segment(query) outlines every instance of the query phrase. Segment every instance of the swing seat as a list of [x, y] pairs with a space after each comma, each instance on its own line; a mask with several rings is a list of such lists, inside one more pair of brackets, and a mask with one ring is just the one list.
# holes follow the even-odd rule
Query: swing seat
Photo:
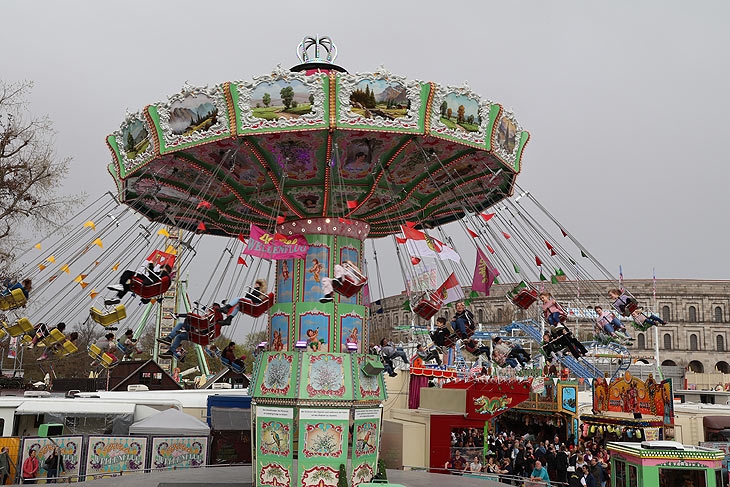
[[525, 288], [517, 293], [517, 294], [510, 298], [508, 294], [508, 298], [516, 307], [526, 310], [534, 303], [536, 302], [538, 295], [537, 291], [533, 289]]
[[151, 299], [162, 295], [170, 288], [171, 284], [170, 276], [164, 275], [160, 281], [152, 284], [144, 284], [142, 280], [137, 276], [135, 276], [130, 279], [129, 286], [131, 292], [144, 299]]
[[440, 295], [434, 291], [426, 291], [421, 297], [418, 303], [413, 310], [417, 314], [423, 319], [428, 320], [432, 318], [440, 309], [442, 307], [443, 301]]
[[23, 306], [27, 303], [27, 299], [22, 289], [14, 289], [8, 294], [0, 295], [0, 310], [6, 311], [18, 308]]
[[[5, 330], [4, 326], [2, 329], [1, 327], [0, 330], [0, 342], [4, 340], [8, 334]], [[4, 325], [4, 323], [2, 324]]]
[[118, 304], [111, 312], [104, 313], [95, 307], [90, 308], [90, 316], [92, 320], [105, 327], [105, 328], [115, 323], [119, 322], [127, 316], [125, 306], [122, 304]]
[[363, 276], [357, 276], [353, 273], [352, 275], [346, 274], [339, 280], [332, 279], [333, 290], [338, 293], [348, 298], [349, 298], [357, 294], [367, 282], [367, 278]]
[[49, 334], [42, 339], [37, 342], [37, 346], [42, 346], [49, 347], [61, 342], [63, 342], [66, 338], [64, 334], [56, 328], [53, 328], [49, 333]]
[[5, 322], [5, 331], [12, 337], [17, 337], [26, 334], [33, 335], [35, 331], [33, 326], [27, 318], [21, 318], [14, 325], [8, 326]]
[[265, 299], [261, 303], [255, 304], [249, 299], [243, 298], [240, 302], [241, 309], [245, 314], [256, 318], [260, 316], [269, 310], [273, 306], [274, 300], [274, 293], [269, 293]]
[[225, 358], [221, 357], [221, 363], [226, 367], [234, 372], [239, 374], [243, 374], [244, 372], [244, 368], [232, 362]]
[[116, 360], [110, 355], [103, 351], [95, 344], [90, 344], [88, 348], [88, 353], [91, 358], [98, 361], [103, 368], [109, 368], [116, 365]]
[[22, 344], [26, 345], [30, 345], [32, 342], [32, 336], [27, 334], [25, 334], [19, 339], [21, 343]]
[[77, 346], [73, 343], [69, 341], [65, 341], [62, 345], [53, 349], [53, 351], [56, 355], [60, 357], [64, 357], [73, 353], [77, 352], [78, 350]]
[[[623, 316], [629, 316], [638, 309], [638, 301], [630, 296], [623, 295], [613, 303], [613, 307]], [[629, 298], [624, 306], [621, 299], [621, 298], [625, 297]], [[622, 311], [622, 306], [624, 307]]]

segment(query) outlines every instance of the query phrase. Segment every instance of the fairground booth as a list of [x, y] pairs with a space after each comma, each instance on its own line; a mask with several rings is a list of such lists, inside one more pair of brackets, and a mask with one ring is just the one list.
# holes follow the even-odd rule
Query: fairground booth
[[525, 435], [532, 436], [536, 440], [552, 439], [557, 435], [566, 444], [571, 437], [576, 438], [578, 430], [577, 397], [578, 381], [566, 381], [549, 378], [536, 378], [528, 399], [513, 409], [501, 415], [493, 421], [496, 432], [512, 432], [521, 436]]
[[671, 379], [657, 382], [650, 373], [646, 381], [635, 378], [627, 371], [623, 376], [615, 377], [609, 382], [605, 379], [597, 379], [593, 381], [593, 414], [583, 414], [580, 418], [583, 425], [581, 435], [586, 438], [601, 441], [633, 441], [674, 439], [674, 417]]
[[611, 442], [607, 446], [611, 459], [611, 487], [705, 487], [720, 487], [724, 485], [721, 467], [721, 463], [724, 455], [720, 450], [686, 445], [672, 441], [647, 441], [643, 442]]

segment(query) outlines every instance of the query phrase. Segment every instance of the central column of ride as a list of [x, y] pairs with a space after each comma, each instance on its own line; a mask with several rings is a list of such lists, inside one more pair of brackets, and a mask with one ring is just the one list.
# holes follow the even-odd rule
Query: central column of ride
[[255, 485], [280, 486], [335, 486], [351, 459], [348, 480], [351, 485], [370, 481], [376, 472], [381, 428], [381, 403], [385, 398], [385, 385], [377, 357], [367, 355], [368, 317], [362, 290], [350, 298], [334, 293], [334, 301], [321, 303], [323, 278], [334, 277], [334, 266], [348, 260], [363, 269], [363, 243], [369, 231], [368, 223], [323, 217], [287, 222], [277, 226], [277, 232], [285, 236], [304, 235], [310, 245], [306, 259], [277, 260], [275, 287], [276, 303], [269, 312], [268, 341], [264, 351], [257, 353], [250, 390], [253, 398], [252, 413], [253, 475]]

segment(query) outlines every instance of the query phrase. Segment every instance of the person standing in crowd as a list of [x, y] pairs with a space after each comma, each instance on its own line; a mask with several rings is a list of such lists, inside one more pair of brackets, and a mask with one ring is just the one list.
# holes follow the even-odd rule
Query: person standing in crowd
[[561, 444], [559, 450], [555, 456], [555, 477], [554, 477], [557, 482], [566, 483], [568, 482], [568, 473], [569, 459], [567, 450], [565, 444]]
[[594, 456], [590, 462], [590, 471], [595, 481], [597, 487], [605, 487], [606, 481], [606, 476], [604, 468], [604, 465], [599, 462], [598, 458]]
[[584, 464], [582, 468], [583, 475], [580, 481], [582, 487], [600, 487], [596, 483], [594, 476], [592, 475], [588, 465]]
[[10, 460], [8, 447], [3, 447], [0, 451], [0, 485], [5, 485], [6, 482], [10, 474], [11, 462]]
[[23, 463], [22, 468], [22, 483], [27, 484], [32, 484], [36, 483], [36, 478], [38, 473], [39, 467], [39, 463], [34, 449], [29, 450], [29, 455]]
[[541, 481], [547, 483], [544, 485], [549, 485], [550, 479], [546, 468], [544, 468], [541, 462], [537, 460], [534, 465], [534, 468], [530, 476], [531, 480]]
[[57, 478], [59, 474], [63, 469], [62, 458], [58, 451], [58, 447], [54, 447], [50, 455], [46, 458], [44, 462], [44, 466], [47, 472], [46, 475], [47, 478], [46, 483], [57, 483], [56, 477]]

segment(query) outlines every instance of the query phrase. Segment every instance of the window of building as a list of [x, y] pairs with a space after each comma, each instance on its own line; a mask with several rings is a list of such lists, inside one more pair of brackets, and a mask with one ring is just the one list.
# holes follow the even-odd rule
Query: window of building
[[664, 334], [663, 339], [663, 348], [666, 350], [672, 350], [672, 339], [671, 335], [667, 333], [668, 334]]
[[671, 321], [671, 317], [670, 308], [669, 306], [663, 306], [662, 309], [662, 319], [667, 322]]
[[690, 341], [690, 350], [694, 351], [698, 350], [698, 338], [696, 334], [692, 334], [691, 333], [689, 343]]
[[503, 312], [502, 308], [497, 308], [497, 321], [500, 322], [503, 320]]
[[714, 308], [714, 316], [715, 322], [723, 322], [724, 320], [722, 307], [718, 306]]
[[154, 385], [158, 385], [162, 384], [162, 373], [156, 372], [142, 371], [139, 375], [139, 384], [148, 385], [146, 386]]
[[618, 459], [614, 461], [615, 471], [611, 473], [613, 473], [615, 477], [615, 487], [626, 487], [626, 463], [623, 461]]
[[688, 310], [688, 317], [690, 322], [697, 322], [697, 310], [694, 306], [690, 306]]
[[717, 335], [716, 340], [716, 350], [720, 352], [724, 352], [725, 351], [724, 342], [724, 337], [721, 335]]
[[647, 349], [646, 348], [645, 336], [643, 333], [639, 333], [637, 337], [637, 348], [641, 350]]
[[478, 322], [480, 323], [484, 323], [484, 318], [483, 309], [479, 309], [477, 310]]

